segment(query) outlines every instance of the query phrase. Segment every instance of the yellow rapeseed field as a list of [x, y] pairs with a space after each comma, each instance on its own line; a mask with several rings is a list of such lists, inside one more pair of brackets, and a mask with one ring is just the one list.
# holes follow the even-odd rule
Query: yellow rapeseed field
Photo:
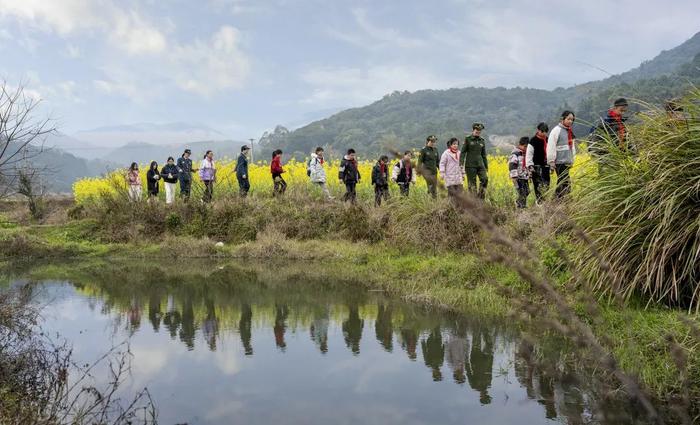
[[[103, 177], [85, 178], [76, 181], [73, 186], [73, 191], [76, 202], [80, 204], [97, 199], [104, 194], [113, 194], [126, 190], [125, 170], [116, 170]], [[494, 204], [503, 205], [514, 203], [515, 195], [509, 176], [506, 156], [489, 156], [489, 187], [487, 200]], [[306, 171], [306, 163], [292, 159], [284, 165], [285, 172], [283, 176], [288, 185], [288, 193], [320, 194], [317, 188], [310, 184]], [[256, 197], [263, 196], [267, 197], [271, 196], [273, 184], [268, 161], [261, 161], [249, 165], [249, 176], [251, 184], [250, 196]], [[235, 161], [225, 160], [217, 163], [217, 181], [214, 191], [214, 197], [238, 195], [238, 186], [235, 174]], [[375, 161], [359, 161], [359, 167], [362, 178], [357, 188], [360, 199], [373, 200], [373, 188], [371, 184], [371, 171]], [[341, 197], [344, 192], [344, 185], [337, 179], [340, 161], [334, 160], [326, 163], [326, 172], [329, 189], [334, 196]], [[572, 177], [576, 191], [576, 180], [591, 170], [589, 158], [586, 154], [577, 155], [577, 160]], [[427, 196], [426, 184], [419, 176], [417, 185], [410, 192], [416, 196]], [[202, 192], [203, 186], [195, 171], [193, 178], [192, 197], [198, 197]], [[143, 196], [146, 197], [146, 177], [147, 165], [140, 166], [143, 188]], [[162, 180], [159, 197], [165, 197]], [[398, 193], [398, 186], [390, 184], [392, 192]]]

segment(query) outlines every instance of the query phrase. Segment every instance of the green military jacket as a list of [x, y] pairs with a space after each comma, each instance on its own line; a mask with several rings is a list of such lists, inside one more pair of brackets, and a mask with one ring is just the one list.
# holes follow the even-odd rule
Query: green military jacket
[[434, 174], [437, 174], [437, 170], [439, 165], [440, 156], [439, 158], [438, 150], [434, 147], [424, 146], [421, 150], [419, 156], [419, 162], [418, 160], [419, 167], [424, 166], [426, 170], [430, 171]]
[[488, 162], [486, 152], [486, 144], [483, 138], [470, 135], [465, 138], [465, 141], [461, 149], [460, 164], [466, 168], [481, 168], [488, 169]]

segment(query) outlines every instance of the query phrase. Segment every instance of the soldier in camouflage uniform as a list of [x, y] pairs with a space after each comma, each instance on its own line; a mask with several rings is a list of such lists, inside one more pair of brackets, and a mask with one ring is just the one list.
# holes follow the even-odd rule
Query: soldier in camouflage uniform
[[466, 137], [464, 144], [461, 149], [460, 161], [466, 172], [468, 184], [468, 189], [473, 193], [477, 193], [477, 177], [479, 181], [478, 195], [480, 199], [485, 199], [485, 193], [488, 183], [488, 162], [486, 152], [486, 145], [485, 141], [481, 136], [481, 132], [484, 128], [484, 124], [479, 123], [472, 124], [472, 134]]

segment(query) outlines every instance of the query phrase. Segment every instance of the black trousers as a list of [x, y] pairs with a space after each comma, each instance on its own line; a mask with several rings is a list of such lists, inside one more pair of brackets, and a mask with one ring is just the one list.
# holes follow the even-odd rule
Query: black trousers
[[555, 190], [555, 194], [557, 198], [561, 198], [567, 195], [571, 192], [570, 172], [571, 164], [555, 164], [555, 169], [557, 176], [557, 185]]
[[180, 193], [183, 198], [188, 199], [189, 199], [191, 191], [191, 179], [185, 178], [181, 178], [179, 179], [180, 185]]
[[382, 199], [385, 201], [389, 199], [389, 189], [388, 184], [381, 185], [377, 184], [376, 186], [375, 184], [375, 206], [378, 206], [377, 207], [381, 205]]
[[541, 202], [543, 198], [546, 191], [550, 184], [550, 166], [540, 166], [536, 165], [533, 172], [532, 177], [533, 186], [537, 202]]
[[517, 196], [516, 204], [517, 208], [523, 209], [527, 207], [527, 198], [530, 192], [529, 187], [529, 180], [525, 179], [517, 179], [517, 185], [516, 189], [518, 197]]
[[248, 178], [242, 179], [244, 178], [238, 178], [239, 190], [239, 195], [242, 197], [246, 197], [250, 189], [250, 183]]
[[346, 181], [345, 184], [346, 188], [346, 192], [344, 196], [344, 200], [345, 202], [349, 201], [354, 205], [356, 202], [356, 186], [357, 182], [353, 181]]
[[213, 197], [213, 191], [214, 181], [210, 180], [204, 180], [203, 182], [205, 186], [205, 190], [204, 191], [202, 200], [207, 203], [211, 201]]

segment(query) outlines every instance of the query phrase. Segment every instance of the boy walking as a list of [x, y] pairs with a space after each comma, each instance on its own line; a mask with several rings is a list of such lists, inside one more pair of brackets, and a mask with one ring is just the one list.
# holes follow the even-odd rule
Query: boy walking
[[375, 206], [379, 207], [381, 205], [382, 199], [387, 200], [389, 199], [388, 172], [388, 164], [389, 160], [387, 155], [382, 155], [373, 168], [372, 173], [372, 184], [375, 188]]
[[238, 181], [239, 187], [239, 193], [242, 198], [246, 198], [250, 189], [250, 185], [248, 171], [248, 156], [250, 149], [247, 145], [241, 146], [241, 152], [238, 158], [236, 165], [236, 176]]
[[353, 206], [356, 202], [356, 185], [360, 180], [361, 177], [359, 171], [355, 150], [351, 148], [349, 149], [341, 162], [339, 172], [339, 179], [346, 185], [346, 192], [344, 196], [344, 202], [350, 201]]
[[530, 139], [526, 152], [526, 165], [531, 174], [536, 200], [538, 204], [542, 202], [545, 192], [550, 184], [550, 179], [551, 169], [547, 161], [547, 140], [549, 128], [546, 123], [542, 122], [538, 124], [535, 136]]
[[312, 184], [316, 185], [320, 187], [325, 197], [329, 200], [333, 199], [326, 185], [326, 172], [324, 167], [325, 163], [324, 158], [324, 149], [318, 146], [312, 154], [308, 166], [308, 173]]
[[527, 198], [529, 194], [529, 183], [530, 173], [526, 164], [526, 152], [529, 142], [529, 137], [522, 137], [519, 141], [518, 145], [512, 152], [508, 164], [510, 177], [513, 182], [514, 187], [518, 196], [516, 203], [517, 208], [522, 209], [526, 208], [527, 204]]
[[402, 159], [395, 164], [392, 171], [392, 180], [399, 185], [401, 195], [408, 196], [410, 189], [410, 185], [416, 183], [416, 177], [413, 165], [411, 161], [412, 157], [412, 151], [406, 151]]

